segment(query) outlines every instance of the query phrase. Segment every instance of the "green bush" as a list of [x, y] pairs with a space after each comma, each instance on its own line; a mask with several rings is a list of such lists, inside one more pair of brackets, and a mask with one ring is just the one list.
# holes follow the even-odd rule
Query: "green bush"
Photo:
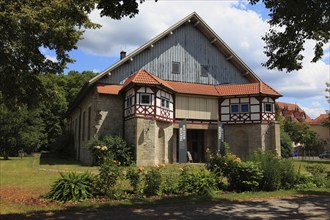
[[184, 167], [179, 180], [179, 185], [178, 187], [180, 192], [185, 193], [200, 194], [198, 195], [206, 194], [216, 189], [216, 179], [215, 175], [211, 172], [204, 168], [197, 169], [193, 169], [187, 166], [188, 167]]
[[96, 165], [102, 163], [103, 158], [109, 157], [110, 156], [121, 163], [123, 165], [128, 165], [132, 163], [133, 161], [133, 151], [132, 147], [128, 146], [124, 139], [118, 136], [103, 136], [100, 138], [96, 137], [91, 140], [88, 145], [90, 150], [94, 156], [95, 161]]
[[297, 171], [295, 175], [295, 183], [294, 188], [299, 190], [300, 189], [304, 189], [316, 187], [316, 186], [313, 182], [312, 176], [308, 176], [300, 172], [300, 170]]
[[279, 190], [281, 187], [281, 166], [280, 161], [274, 153], [270, 152], [268, 152], [256, 151], [253, 155], [251, 159], [253, 161], [258, 163], [260, 167], [263, 172], [263, 177], [260, 183], [260, 187], [262, 190], [269, 191]]
[[319, 187], [325, 186], [327, 182], [326, 177], [327, 179], [326, 167], [324, 165], [320, 164], [312, 164], [314, 165], [310, 165], [306, 166], [306, 170], [312, 175], [312, 180], [315, 185]]
[[114, 188], [116, 184], [118, 179], [121, 175], [120, 163], [110, 157], [106, 158], [100, 166], [99, 168], [98, 185], [98, 190], [101, 195], [104, 195], [109, 197], [113, 197], [115, 190]]
[[141, 171], [136, 169], [132, 169], [132, 168], [127, 171], [126, 177], [129, 181], [132, 188], [135, 193], [139, 192], [139, 188], [141, 184]]
[[280, 165], [281, 183], [281, 189], [289, 189], [293, 188], [296, 182], [296, 173], [292, 160], [288, 159], [280, 159]]
[[157, 195], [159, 192], [162, 181], [162, 177], [159, 169], [157, 168], [153, 168], [145, 174], [145, 183], [144, 187], [143, 192], [145, 195], [150, 196]]
[[241, 162], [235, 163], [232, 170], [229, 174], [228, 176], [229, 188], [233, 190], [240, 191], [257, 191], [259, 188], [259, 183], [261, 180], [263, 176], [262, 171], [258, 166], [258, 165], [253, 162], [247, 161], [249, 162]]
[[179, 188], [178, 184], [179, 184], [178, 178], [179, 177], [173, 174], [169, 174], [164, 177], [164, 180], [162, 186], [162, 192], [167, 195], [171, 195], [176, 194], [179, 192]]
[[93, 198], [93, 195], [95, 183], [95, 178], [92, 174], [88, 173], [79, 174], [72, 172], [68, 173], [60, 173], [61, 177], [55, 181], [51, 188], [51, 191], [48, 193], [47, 198], [53, 201], [63, 202], [72, 201], [80, 201], [88, 199]]

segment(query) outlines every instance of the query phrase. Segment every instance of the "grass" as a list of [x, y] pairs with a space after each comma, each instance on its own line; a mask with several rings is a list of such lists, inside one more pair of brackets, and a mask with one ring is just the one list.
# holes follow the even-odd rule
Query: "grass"
[[[232, 201], [243, 200], [254, 198], [264, 198], [294, 196], [308, 194], [329, 193], [329, 189], [323, 188], [304, 190], [306, 191], [290, 190], [284, 190], [272, 192], [256, 192], [232, 193], [220, 192], [205, 196], [188, 196], [156, 198], [144, 198], [118, 201], [100, 200], [91, 200], [76, 204], [64, 204], [52, 203], [42, 198], [50, 189], [52, 183], [60, 176], [58, 172], [66, 172], [71, 171], [82, 172], [89, 171], [87, 172], [97, 173], [97, 167], [83, 166], [73, 160], [69, 160], [47, 157], [32, 156], [21, 158], [14, 157], [7, 161], [0, 159], [0, 214], [21, 213], [26, 214], [30, 213], [65, 210], [69, 209], [86, 210], [95, 210], [101, 208], [106, 208], [122, 206], [151, 205], [182, 203], [198, 203], [204, 201], [213, 201], [228, 200]], [[294, 164], [297, 169], [305, 170], [305, 166], [309, 164], [314, 164], [318, 162], [314, 161], [296, 161], [295, 159]], [[166, 173], [179, 173], [179, 168], [187, 165], [177, 165], [167, 165], [164, 171]], [[129, 186], [127, 180], [120, 180], [117, 185], [126, 190]], [[326, 166], [328, 171], [330, 171], [330, 161], [323, 160], [319, 162]], [[198, 169], [198, 164], [194, 166]]]

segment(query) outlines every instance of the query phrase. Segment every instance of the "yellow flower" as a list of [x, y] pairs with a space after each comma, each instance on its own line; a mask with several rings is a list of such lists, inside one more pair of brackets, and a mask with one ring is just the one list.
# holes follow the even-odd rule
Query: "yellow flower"
[[180, 167], [179, 169], [180, 171], [184, 171], [184, 169]]
[[102, 147], [98, 146], [95, 146], [96, 149], [100, 149]]
[[238, 156], [234, 161], [239, 162], [241, 162], [241, 160]]
[[142, 172], [144, 171], [144, 167], [143, 166], [139, 166], [138, 169], [141, 173]]
[[101, 149], [103, 151], [105, 151], [109, 149], [105, 146], [102, 146]]

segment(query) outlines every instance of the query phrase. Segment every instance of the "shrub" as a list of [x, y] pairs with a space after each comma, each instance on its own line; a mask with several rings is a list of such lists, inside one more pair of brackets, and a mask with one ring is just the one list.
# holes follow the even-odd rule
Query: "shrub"
[[216, 178], [214, 174], [203, 168], [200, 168], [196, 170], [192, 169], [191, 168], [187, 166], [188, 167], [184, 167], [182, 172], [180, 176], [178, 188], [179, 188], [180, 192], [186, 193], [199, 194], [199, 195], [206, 194], [212, 191], [216, 188]]
[[164, 176], [164, 180], [162, 186], [162, 192], [165, 194], [169, 195], [173, 194], [177, 194], [179, 192], [178, 183], [179, 185], [178, 177], [172, 174], [171, 174]]
[[325, 186], [326, 184], [326, 167], [324, 165], [320, 164], [312, 164], [314, 165], [310, 165], [306, 166], [306, 170], [312, 175], [312, 180], [315, 185], [319, 187]]
[[114, 195], [115, 190], [114, 188], [119, 177], [120, 177], [121, 173], [120, 165], [118, 161], [114, 160], [110, 157], [106, 158], [100, 166], [99, 168], [98, 185], [98, 190], [101, 194], [106, 196], [111, 197]]
[[263, 172], [263, 177], [260, 183], [260, 186], [262, 190], [269, 191], [279, 190], [281, 187], [281, 166], [280, 161], [273, 152], [268, 152], [256, 151], [253, 155], [251, 159], [253, 161], [258, 163], [260, 167]]
[[135, 169], [129, 169], [127, 172], [126, 177], [129, 181], [132, 188], [135, 193], [139, 192], [139, 187], [141, 183], [141, 175], [142, 169], [140, 168], [139, 170]]
[[96, 165], [102, 163], [103, 158], [109, 157], [110, 156], [124, 165], [128, 165], [132, 163], [133, 161], [133, 149], [126, 144], [125, 140], [118, 136], [103, 136], [100, 138], [96, 137], [91, 140], [88, 145], [90, 150], [94, 156], [95, 161]]
[[262, 175], [262, 171], [258, 166], [258, 165], [253, 162], [248, 161], [250, 162], [239, 162], [234, 164], [233, 167], [232, 171], [229, 173], [228, 177], [229, 187], [234, 190], [239, 191], [257, 191], [259, 188], [259, 183], [263, 176]]
[[48, 192], [47, 198], [53, 201], [63, 202], [72, 201], [80, 201], [88, 199], [93, 198], [94, 187], [95, 183], [95, 178], [92, 174], [88, 173], [79, 174], [72, 172], [68, 173], [60, 173], [60, 178], [54, 182], [49, 193]]
[[289, 189], [293, 188], [296, 182], [296, 175], [297, 175], [293, 165], [292, 160], [288, 159], [281, 159], [280, 161], [280, 165], [281, 183], [281, 189]]
[[300, 170], [299, 169], [297, 173], [296, 171], [295, 178], [295, 183], [294, 187], [297, 189], [303, 189], [316, 187], [316, 185], [314, 184], [311, 176], [308, 176], [300, 172]]
[[162, 181], [162, 179], [160, 171], [158, 168], [153, 168], [145, 174], [145, 185], [143, 191], [144, 194], [148, 196], [158, 195], [159, 191]]

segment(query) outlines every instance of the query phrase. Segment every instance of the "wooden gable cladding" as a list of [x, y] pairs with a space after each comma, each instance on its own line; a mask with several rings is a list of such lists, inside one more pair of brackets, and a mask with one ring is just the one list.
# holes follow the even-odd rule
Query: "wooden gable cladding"
[[172, 94], [163, 90], [158, 87], [154, 86], [145, 86], [137, 85], [132, 88], [126, 92], [125, 99], [125, 106], [124, 113], [125, 121], [136, 116], [141, 117], [147, 118], [151, 118], [162, 121], [169, 122], [173, 122], [174, 115], [173, 110], [174, 103]]

